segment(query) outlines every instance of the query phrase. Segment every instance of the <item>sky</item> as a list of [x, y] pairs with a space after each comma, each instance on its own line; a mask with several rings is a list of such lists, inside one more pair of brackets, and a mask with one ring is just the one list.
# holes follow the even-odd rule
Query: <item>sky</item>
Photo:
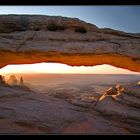
[[0, 14], [37, 14], [57, 16], [75, 17], [90, 23], [94, 24], [100, 28], [110, 28], [127, 32], [136, 33], [140, 33], [140, 5], [138, 6], [131, 5], [129, 6], [125, 6], [121, 5], [123, 6], [0, 6]]
[[134, 72], [127, 70], [119, 68], [117, 68], [113, 66], [105, 64], [101, 65], [93, 66], [72, 66], [74, 67], [65, 64], [55, 63], [37, 63], [35, 64], [13, 65], [9, 65], [1, 69], [0, 72], [1, 74], [10, 73], [56, 73], [63, 74], [61, 73], [70, 74], [68, 73], [75, 74], [73, 73], [88, 74], [86, 73], [91, 74], [140, 74], [140, 73]]
[[[18, 14], [39, 15], [43, 15], [58, 16], [71, 17], [78, 18], [85, 21], [89, 23], [95, 24], [97, 27], [102, 28], [110, 28], [122, 31], [134, 33], [140, 33], [140, 6], [0, 6], [0, 14]], [[118, 68], [113, 67], [109, 65], [104, 65], [92, 67], [71, 67], [67, 65], [63, 64], [41, 63], [42, 64], [22, 65], [10, 65], [5, 67], [0, 70], [0, 73], [8, 73], [13, 72], [17, 73], [24, 72], [33, 72], [64, 73], [93, 73], [120, 74], [138, 74], [136, 73]]]

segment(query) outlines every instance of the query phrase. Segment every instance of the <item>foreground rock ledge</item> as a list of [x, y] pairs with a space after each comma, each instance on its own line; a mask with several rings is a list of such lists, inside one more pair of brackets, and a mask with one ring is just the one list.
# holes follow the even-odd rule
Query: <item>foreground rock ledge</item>
[[114, 66], [123, 68], [138, 72], [140, 72], [140, 34], [125, 33], [125, 32], [105, 28], [101, 29], [89, 23], [87, 23], [76, 18], [70, 18], [55, 16], [31, 15], [0, 15], [0, 66], [1, 68], [9, 64], [29, 64], [43, 62], [55, 62], [68, 64], [72, 66], [91, 66], [103, 64], [109, 64]]

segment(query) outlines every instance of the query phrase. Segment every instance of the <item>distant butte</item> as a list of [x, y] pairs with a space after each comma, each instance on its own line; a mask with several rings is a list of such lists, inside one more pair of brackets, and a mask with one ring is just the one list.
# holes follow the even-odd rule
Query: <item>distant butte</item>
[[124, 32], [106, 28], [99, 28], [93, 24], [87, 23], [83, 21], [76, 18], [70, 18], [58, 16], [31, 15], [30, 15], [0, 15], [0, 68], [1, 68], [9, 64], [29, 64], [43, 62], [55, 62], [68, 64], [72, 66], [80, 66], [82, 65], [87, 66], [91, 66], [103, 64], [108, 64], [130, 70], [140, 72], [140, 34], [126, 33]]

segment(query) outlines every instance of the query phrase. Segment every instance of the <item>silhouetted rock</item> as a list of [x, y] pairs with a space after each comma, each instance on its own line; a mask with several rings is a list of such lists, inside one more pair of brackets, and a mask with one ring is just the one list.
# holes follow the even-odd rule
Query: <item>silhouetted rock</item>
[[20, 86], [23, 86], [24, 84], [22, 76], [20, 79]]
[[1, 75], [0, 76], [0, 85], [4, 85], [5, 83], [5, 77]]
[[14, 76], [16, 75], [11, 75], [8, 81], [6, 82], [10, 85], [17, 85], [18, 83], [18, 81], [16, 77]]

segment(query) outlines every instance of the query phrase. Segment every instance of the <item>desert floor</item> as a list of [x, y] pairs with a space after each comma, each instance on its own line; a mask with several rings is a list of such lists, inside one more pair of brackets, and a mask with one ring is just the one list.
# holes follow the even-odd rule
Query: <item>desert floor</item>
[[[128, 134], [133, 133], [135, 134], [140, 133], [140, 87], [135, 84], [140, 80], [140, 75], [73, 75], [29, 75], [22, 75], [24, 79], [25, 83], [30, 89], [30, 90], [22, 88], [4, 86], [0, 85], [0, 133], [25, 134]], [[118, 96], [106, 96], [103, 100], [99, 101], [99, 98], [105, 93], [107, 89], [115, 84], [119, 84], [126, 89], [127, 89], [128, 93], [122, 93]]]

